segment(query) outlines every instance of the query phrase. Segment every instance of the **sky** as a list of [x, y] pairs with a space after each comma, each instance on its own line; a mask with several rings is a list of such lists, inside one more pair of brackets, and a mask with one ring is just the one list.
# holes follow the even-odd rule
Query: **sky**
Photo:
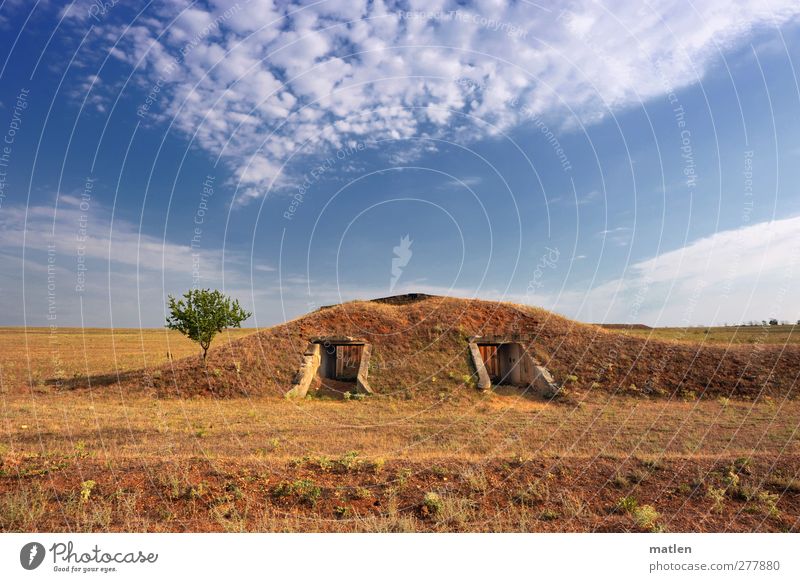
[[350, 0], [275, 2], [270, 0], [142, 1], [0, 1], [0, 325], [150, 327], [164, 325], [167, 297], [195, 288], [219, 288], [254, 312], [246, 326], [271, 326], [333, 302], [418, 292], [534, 304], [582, 321], [681, 326], [800, 319], [796, 298], [800, 279], [800, 85], [795, 65], [800, 55], [800, 4], [790, 1], [580, 1], [555, 3]]

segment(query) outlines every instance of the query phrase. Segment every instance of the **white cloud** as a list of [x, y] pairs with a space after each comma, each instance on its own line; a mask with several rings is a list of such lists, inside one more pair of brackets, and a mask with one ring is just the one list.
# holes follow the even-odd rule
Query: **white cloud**
[[468, 140], [526, 123], [530, 113], [553, 118], [554, 127], [597, 121], [613, 111], [699, 81], [722, 52], [747, 40], [754, 28], [780, 26], [800, 13], [800, 5], [791, 0], [690, 2], [673, 0], [648, 6], [628, 0], [600, 3], [587, 0], [573, 2], [563, 11], [537, 8], [527, 3], [482, 3], [476, 7], [459, 6], [456, 1], [426, 2], [406, 13], [393, 2], [329, 1], [307, 6], [266, 1], [243, 3], [214, 0], [206, 13], [196, 6], [181, 13], [167, 6], [160, 10], [161, 25], [179, 17], [167, 34], [151, 26], [133, 25], [116, 55], [136, 65], [153, 83], [167, 75], [158, 106], [186, 135], [195, 135], [199, 145], [215, 156], [220, 154], [237, 172], [245, 198], [265, 195], [288, 158], [299, 152], [312, 153], [356, 139], [379, 140], [431, 136]]
[[623, 277], [600, 284], [584, 292], [573, 290], [541, 299], [545, 306], [584, 320], [627, 323], [642, 322], [654, 325], [688, 325], [761, 320], [772, 317], [796, 321], [800, 316], [795, 300], [800, 282], [800, 220], [799, 216], [785, 219], [759, 223], [732, 230], [722, 231], [690, 243], [685, 246], [633, 264]]

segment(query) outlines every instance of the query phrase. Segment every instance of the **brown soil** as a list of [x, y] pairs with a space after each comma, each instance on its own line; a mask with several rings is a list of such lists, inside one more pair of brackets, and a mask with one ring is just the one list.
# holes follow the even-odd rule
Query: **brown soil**
[[95, 459], [26, 459], [13, 467], [13, 478], [5, 466], [0, 471], [0, 495], [7, 506], [1, 514], [0, 531], [509, 531], [630, 531], [755, 532], [800, 530], [800, 488], [797, 482], [774, 477], [778, 474], [798, 474], [800, 458], [788, 455], [776, 462], [756, 457], [744, 465], [737, 459], [671, 458], [653, 463], [632, 458], [621, 464], [619, 459], [536, 458], [495, 459], [480, 463], [446, 460], [437, 463], [387, 462], [345, 456], [341, 459], [305, 459], [287, 463], [216, 461], [193, 458], [178, 464], [167, 460], [143, 465], [118, 459], [110, 468]]

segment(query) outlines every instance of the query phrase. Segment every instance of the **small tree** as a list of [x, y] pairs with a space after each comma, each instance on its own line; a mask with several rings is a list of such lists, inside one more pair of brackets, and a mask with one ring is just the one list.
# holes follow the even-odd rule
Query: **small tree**
[[253, 314], [242, 309], [237, 300], [229, 298], [217, 290], [203, 289], [193, 289], [183, 294], [183, 299], [177, 300], [172, 295], [168, 296], [170, 314], [166, 320], [166, 327], [180, 332], [199, 344], [202, 349], [202, 357], [205, 362], [209, 347], [215, 335], [228, 327], [241, 327], [241, 323]]

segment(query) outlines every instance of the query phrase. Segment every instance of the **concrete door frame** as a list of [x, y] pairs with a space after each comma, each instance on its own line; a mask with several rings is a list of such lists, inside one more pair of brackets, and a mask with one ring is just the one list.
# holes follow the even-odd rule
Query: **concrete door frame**
[[296, 397], [305, 397], [312, 382], [319, 372], [323, 357], [321, 349], [325, 346], [354, 345], [363, 345], [359, 367], [355, 382], [355, 393], [374, 394], [368, 380], [369, 363], [371, 355], [371, 344], [357, 338], [345, 337], [315, 337], [310, 339], [300, 367], [293, 380], [292, 387], [284, 396], [291, 398]]

